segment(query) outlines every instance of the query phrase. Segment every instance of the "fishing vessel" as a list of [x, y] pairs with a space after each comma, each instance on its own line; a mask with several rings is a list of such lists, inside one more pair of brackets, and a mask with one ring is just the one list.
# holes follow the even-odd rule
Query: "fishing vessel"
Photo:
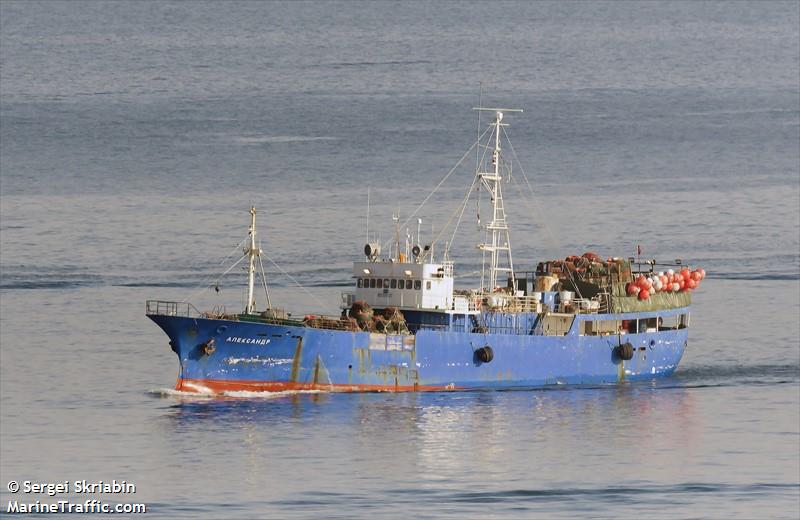
[[[523, 271], [513, 263], [510, 228], [505, 209], [502, 185], [511, 175], [511, 164], [502, 153], [507, 137], [503, 114], [520, 110], [479, 108], [479, 113], [490, 110], [494, 118], [472, 146], [477, 147], [475, 173], [465, 200], [473, 193], [488, 193], [489, 221], [482, 223], [480, 283], [474, 288], [457, 288], [450, 244], [441, 245], [437, 237], [426, 245], [414, 243], [409, 233], [401, 244], [399, 217], [395, 215], [395, 238], [387, 244], [368, 242], [361, 257], [352, 265], [353, 289], [341, 295], [341, 316], [292, 316], [271, 303], [262, 266], [260, 272], [266, 297], [259, 311], [254, 294], [263, 252], [257, 244], [256, 209], [251, 206], [247, 244], [240, 259], [248, 263], [247, 295], [243, 311], [231, 315], [220, 310], [200, 312], [191, 302], [146, 301], [146, 315], [164, 330], [180, 363], [176, 390], [215, 394], [240, 391], [324, 390], [329, 391], [435, 391], [484, 388], [527, 387], [558, 384], [602, 384], [667, 376], [676, 369], [687, 346], [692, 292], [706, 275], [702, 269], [691, 269], [680, 260], [665, 263], [628, 257], [603, 258], [592, 252], [542, 262]], [[439, 244], [440, 258], [433, 255]]]

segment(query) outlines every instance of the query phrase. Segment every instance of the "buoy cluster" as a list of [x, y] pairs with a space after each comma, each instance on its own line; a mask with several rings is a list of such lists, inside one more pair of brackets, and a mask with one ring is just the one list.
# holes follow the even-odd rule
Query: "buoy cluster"
[[633, 281], [626, 284], [626, 292], [628, 296], [637, 296], [639, 300], [645, 300], [649, 299], [651, 295], [662, 292], [685, 292], [693, 290], [699, 287], [700, 283], [705, 277], [705, 270], [701, 268], [691, 270], [687, 267], [677, 272], [671, 269], [646, 276], [641, 274]]

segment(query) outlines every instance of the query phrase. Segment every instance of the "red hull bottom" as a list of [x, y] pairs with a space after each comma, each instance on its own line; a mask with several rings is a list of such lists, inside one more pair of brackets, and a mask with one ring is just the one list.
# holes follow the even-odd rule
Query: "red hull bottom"
[[405, 392], [454, 390], [458, 388], [453, 385], [436, 386], [424, 385], [384, 385], [362, 384], [331, 384], [284, 382], [240, 381], [227, 381], [184, 379], [178, 379], [175, 389], [179, 391], [202, 394], [221, 394], [227, 392], [273, 392], [296, 391], [321, 391], [344, 392]]

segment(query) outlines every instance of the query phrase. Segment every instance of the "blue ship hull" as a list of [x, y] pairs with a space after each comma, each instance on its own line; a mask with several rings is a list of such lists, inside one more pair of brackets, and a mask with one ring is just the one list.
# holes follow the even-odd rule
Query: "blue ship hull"
[[[688, 315], [689, 307], [679, 309], [619, 314], [578, 314], [566, 334], [554, 335], [488, 332], [476, 333], [446, 329], [420, 329], [413, 334], [401, 335], [324, 329], [293, 325], [149, 313], [149, 317], [165, 331], [181, 364], [176, 389], [186, 391], [212, 393], [238, 391], [324, 390], [329, 391], [407, 391], [523, 387], [559, 384], [596, 384], [655, 378], [671, 374], [679, 364], [687, 343], [689, 328], [681, 327], [604, 335], [581, 335], [581, 322], [596, 320], [643, 320]], [[475, 351], [489, 345], [494, 355], [489, 362], [481, 362]], [[634, 354], [627, 360], [620, 357], [620, 346], [625, 345]]]

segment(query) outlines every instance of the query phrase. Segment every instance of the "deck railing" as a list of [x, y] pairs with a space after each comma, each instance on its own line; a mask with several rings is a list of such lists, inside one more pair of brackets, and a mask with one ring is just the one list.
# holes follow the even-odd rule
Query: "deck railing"
[[146, 303], [146, 315], [170, 316], [191, 317], [201, 317], [202, 315], [191, 303], [185, 302], [176, 302], [153, 300], [148, 300]]

